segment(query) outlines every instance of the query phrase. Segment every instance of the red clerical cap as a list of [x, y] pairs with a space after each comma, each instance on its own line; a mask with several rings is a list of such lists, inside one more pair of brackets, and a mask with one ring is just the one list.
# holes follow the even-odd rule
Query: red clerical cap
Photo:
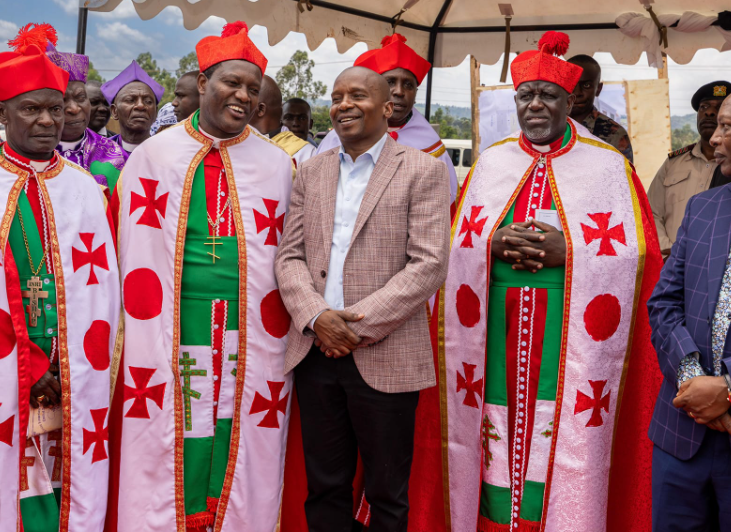
[[411, 72], [416, 77], [418, 85], [421, 83], [431, 67], [430, 63], [419, 55], [411, 48], [405, 44], [406, 38], [400, 34], [394, 33], [393, 35], [385, 37], [381, 42], [382, 48], [368, 51], [359, 56], [354, 63], [354, 66], [361, 66], [372, 70], [380, 74], [393, 70], [397, 68], [402, 68]]
[[573, 91], [581, 76], [583, 69], [558, 57], [565, 54], [568, 50], [570, 40], [567, 34], [548, 30], [538, 42], [539, 50], [530, 50], [522, 53], [515, 58], [511, 65], [511, 73], [515, 90], [524, 82], [535, 81], [545, 81], [553, 83], [561, 87], [569, 93]]
[[266, 69], [267, 60], [248, 36], [248, 27], [243, 21], [225, 24], [220, 37], [212, 36], [203, 38], [196, 46], [196, 51], [201, 72], [216, 64], [230, 60], [244, 60], [254, 64], [259, 67], [263, 75]]
[[43, 89], [53, 89], [64, 93], [68, 84], [69, 73], [58, 67], [49, 60], [46, 54], [46, 45], [50, 42], [55, 45], [56, 41], [56, 32], [49, 24], [29, 24], [22, 28], [16, 37], [7, 44], [16, 51], [0, 53], [0, 101], [5, 101], [27, 92]]

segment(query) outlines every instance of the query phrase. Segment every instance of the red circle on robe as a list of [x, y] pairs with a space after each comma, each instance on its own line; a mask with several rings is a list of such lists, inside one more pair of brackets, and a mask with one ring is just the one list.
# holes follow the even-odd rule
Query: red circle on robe
[[456, 298], [456, 308], [459, 320], [462, 325], [469, 328], [473, 327], [479, 322], [480, 316], [480, 300], [473, 290], [466, 284], [462, 284], [457, 291]]
[[103, 320], [94, 320], [84, 336], [83, 346], [86, 357], [94, 370], [103, 371], [109, 368], [110, 364], [110, 351], [109, 344], [111, 331], [111, 327], [109, 323]]
[[275, 289], [266, 295], [263, 299], [260, 307], [262, 323], [267, 333], [276, 338], [282, 338], [288, 333], [291, 323], [291, 319], [281, 298], [279, 290]]
[[0, 310], [0, 360], [11, 354], [16, 344], [16, 337], [11, 317], [9, 313], [1, 309]]
[[602, 294], [594, 298], [587, 306], [584, 315], [584, 322], [586, 331], [595, 341], [599, 342], [604, 341], [612, 337], [617, 330], [621, 320], [622, 309], [618, 299], [614, 295], [608, 294]]
[[163, 291], [161, 283], [157, 275], [153, 270], [145, 268], [139, 268], [129, 273], [125, 278], [123, 292], [125, 310], [132, 317], [139, 320], [148, 320], [156, 317], [161, 313], [163, 298]]

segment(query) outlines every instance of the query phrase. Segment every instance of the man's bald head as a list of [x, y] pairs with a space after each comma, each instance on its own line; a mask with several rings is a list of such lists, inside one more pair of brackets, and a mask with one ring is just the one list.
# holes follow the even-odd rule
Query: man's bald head
[[343, 71], [335, 80], [331, 96], [332, 102], [330, 113], [331, 120], [345, 150], [354, 160], [373, 146], [385, 135], [388, 129], [388, 119], [393, 115], [393, 105], [388, 84], [382, 76], [371, 70], [363, 67], [352, 67]]
[[282, 113], [282, 93], [275, 80], [267, 75], [263, 75], [259, 95], [259, 102], [255, 113], [250, 122], [250, 124], [262, 133], [267, 134], [274, 132], [280, 128]]

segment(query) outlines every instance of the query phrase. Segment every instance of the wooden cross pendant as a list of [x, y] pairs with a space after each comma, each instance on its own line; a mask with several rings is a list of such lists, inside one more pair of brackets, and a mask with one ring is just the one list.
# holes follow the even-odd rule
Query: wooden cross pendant
[[49, 297], [48, 291], [41, 290], [43, 286], [43, 281], [37, 276], [32, 276], [27, 282], [27, 290], [21, 292], [21, 296], [29, 298], [29, 304], [26, 306], [26, 310], [29, 316], [29, 323], [30, 327], [36, 327], [38, 320], [42, 313], [41, 308], [38, 301]]
[[206, 242], [205, 245], [212, 246], [211, 251], [206, 254], [212, 257], [212, 262], [214, 265], [217, 259], [221, 260], [221, 257], [217, 256], [215, 250], [217, 245], [222, 246], [224, 242], [218, 241], [222, 238], [216, 235], [212, 235], [207, 237], [207, 239], [212, 239], [212, 242]]

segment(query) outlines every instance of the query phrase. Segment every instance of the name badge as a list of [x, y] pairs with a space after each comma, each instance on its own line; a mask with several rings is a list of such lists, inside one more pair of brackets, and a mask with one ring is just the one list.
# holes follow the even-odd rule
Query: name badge
[[555, 227], [558, 231], [563, 232], [562, 227], [559, 216], [557, 210], [545, 209], [537, 209], [535, 212], [535, 219], [541, 222]]

